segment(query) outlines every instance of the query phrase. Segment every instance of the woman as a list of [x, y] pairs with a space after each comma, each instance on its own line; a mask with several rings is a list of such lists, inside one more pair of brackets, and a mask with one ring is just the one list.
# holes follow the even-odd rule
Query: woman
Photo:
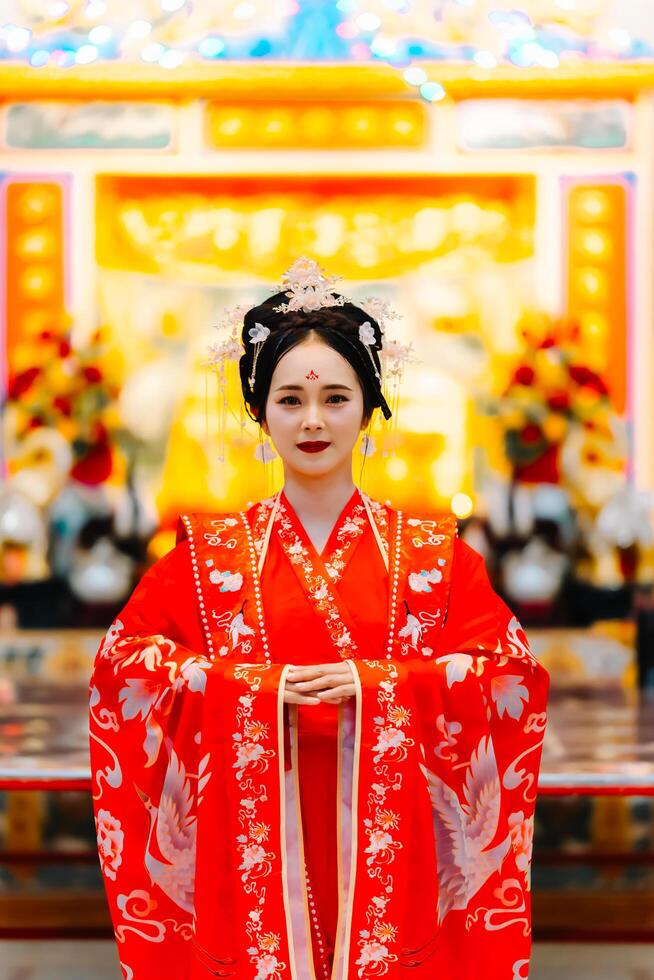
[[124, 978], [338, 979], [362, 977], [517, 980], [528, 976], [530, 941], [529, 877], [534, 806], [549, 678], [531, 654], [517, 620], [491, 589], [481, 557], [457, 538], [455, 521], [450, 514], [404, 514], [367, 497], [352, 482], [352, 448], [377, 407], [391, 414], [382, 391], [381, 325], [363, 309], [343, 300], [311, 262], [292, 266], [283, 291], [245, 314], [239, 368], [245, 404], [283, 458], [284, 490], [240, 513], [183, 516], [177, 547], [147, 572], [98, 651], [90, 689], [91, 745], [99, 851]]

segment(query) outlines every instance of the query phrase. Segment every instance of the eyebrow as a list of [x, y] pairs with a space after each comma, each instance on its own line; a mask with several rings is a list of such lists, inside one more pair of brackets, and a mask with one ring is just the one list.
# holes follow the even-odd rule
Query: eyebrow
[[[321, 390], [327, 390], [340, 389], [349, 391], [353, 390], [346, 385], [336, 384], [329, 384], [321, 386]], [[300, 385], [289, 384], [287, 385], [279, 386], [275, 391], [289, 390], [296, 391], [300, 391], [304, 390], [304, 386]]]

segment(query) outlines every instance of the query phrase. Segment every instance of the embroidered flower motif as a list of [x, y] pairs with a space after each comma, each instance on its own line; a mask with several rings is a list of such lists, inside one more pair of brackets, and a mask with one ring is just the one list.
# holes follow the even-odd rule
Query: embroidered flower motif
[[516, 865], [518, 869], [526, 873], [529, 871], [533, 842], [534, 821], [533, 816], [525, 820], [524, 811], [518, 811], [510, 814], [508, 820], [511, 836], [512, 845], [516, 858]]
[[394, 811], [387, 810], [378, 812], [377, 820], [381, 827], [387, 830], [397, 828], [399, 824], [399, 815], [393, 812]]
[[441, 571], [433, 567], [431, 570], [422, 570], [418, 573], [410, 573], [408, 580], [411, 590], [417, 592], [432, 592], [431, 585], [441, 582], [443, 576]]
[[249, 721], [244, 726], [244, 732], [247, 737], [255, 740], [259, 740], [267, 737], [268, 733], [268, 725], [257, 721]]
[[388, 714], [388, 718], [394, 725], [401, 726], [406, 724], [410, 721], [411, 715], [411, 711], [401, 705], [397, 705], [389, 709]]
[[512, 675], [502, 674], [491, 679], [491, 695], [496, 705], [498, 716], [502, 718], [505, 711], [511, 718], [520, 719], [524, 708], [523, 702], [529, 702], [529, 692], [526, 686], [520, 682], [524, 679], [519, 675]]
[[206, 689], [206, 672], [211, 669], [211, 661], [203, 657], [196, 656], [188, 658], [180, 668], [180, 675], [188, 685], [189, 691], [204, 694]]
[[[281, 946], [281, 937], [277, 932], [262, 932], [267, 890], [265, 880], [271, 873], [275, 855], [263, 846], [270, 836], [271, 824], [261, 819], [259, 809], [267, 806], [266, 813], [271, 811], [264, 783], [255, 788], [251, 776], [252, 772], [265, 772], [276, 754], [274, 750], [264, 747], [269, 736], [268, 725], [253, 717], [257, 698], [252, 692], [238, 697], [237, 719], [240, 728], [233, 736], [233, 744], [236, 760], [233, 764], [239, 791], [247, 790], [249, 794], [240, 797], [239, 821], [245, 832], [238, 834], [236, 840], [241, 857], [240, 869], [245, 894], [250, 895], [254, 906], [248, 912], [246, 931], [252, 944], [247, 949], [251, 965], [256, 968], [255, 980], [270, 978], [282, 980], [288, 965], [273, 955]], [[259, 677], [250, 678], [245, 667], [240, 675], [238, 667], [236, 676], [244, 676], [253, 689], [261, 682]]]
[[242, 861], [238, 868], [240, 870], [250, 870], [263, 862], [266, 857], [266, 852], [264, 848], [258, 845], [253, 844], [245, 847], [241, 850]]
[[[372, 831], [369, 835], [369, 844], [364, 853], [376, 855], [381, 851], [387, 851], [392, 849], [396, 844], [392, 836], [385, 831], [380, 829]], [[375, 858], [370, 858], [367, 863], [371, 863]]]
[[279, 936], [274, 933], [270, 932], [263, 935], [260, 940], [260, 947], [272, 952], [276, 951], [280, 945]]
[[329, 590], [326, 582], [322, 581], [315, 589], [311, 591], [312, 598], [316, 601], [321, 601], [329, 596]]
[[122, 715], [125, 720], [133, 719], [139, 714], [142, 720], [147, 717], [161, 694], [161, 686], [158, 682], [149, 684], [146, 678], [128, 678], [124, 687], [120, 689], [118, 697], [119, 702], [122, 706]]
[[376, 938], [383, 942], [391, 942], [395, 940], [397, 933], [397, 927], [392, 926], [390, 923], [379, 923], [375, 925], [373, 932]]
[[99, 657], [104, 658], [117, 641], [119, 634], [124, 630], [124, 625], [120, 619], [116, 619], [110, 627], [100, 648], [99, 653]]
[[380, 961], [387, 960], [389, 956], [389, 951], [387, 946], [376, 941], [371, 940], [363, 943], [359, 957], [356, 962], [360, 967], [364, 968], [372, 963], [379, 963]]
[[[373, 720], [378, 743], [372, 747], [374, 770], [379, 779], [371, 784], [372, 794], [369, 793], [367, 815], [363, 821], [368, 839], [366, 864], [370, 878], [383, 880], [386, 895], [373, 896], [366, 911], [366, 919], [371, 925], [371, 930], [360, 930], [358, 966], [358, 977], [376, 977], [388, 972], [390, 964], [398, 961], [398, 956], [390, 947], [397, 939], [397, 928], [383, 918], [387, 913], [387, 906], [394, 889], [393, 875], [390, 871], [395, 855], [404, 846], [389, 833], [399, 828], [400, 818], [395, 811], [384, 807], [387, 794], [402, 781], [402, 771], [398, 765], [407, 758], [407, 747], [416, 743], [400, 729], [411, 719], [411, 711], [396, 701], [396, 686], [398, 674], [396, 665], [373, 661], [368, 664], [383, 673], [378, 685], [377, 702], [381, 711]], [[384, 865], [383, 878], [380, 872]]]
[[359, 326], [359, 338], [362, 343], [367, 346], [375, 345], [375, 332], [370, 321], [366, 321]]
[[446, 663], [446, 676], [448, 688], [452, 687], [454, 683], [463, 681], [469, 672], [473, 667], [474, 661], [471, 655], [460, 653], [452, 653], [435, 659], [437, 664]]
[[278, 969], [280, 965], [276, 957], [270, 954], [259, 957], [257, 960], [257, 972], [255, 976], [255, 980], [266, 980], [266, 978], [279, 976]]
[[214, 584], [219, 584], [221, 592], [236, 592], [242, 587], [243, 581], [242, 573], [232, 573], [228, 571], [221, 572], [216, 569], [211, 571], [209, 575], [209, 580]]
[[254, 327], [249, 329], [248, 333], [250, 338], [250, 343], [255, 343], [264, 342], [270, 334], [270, 329], [262, 324], [257, 322]]
[[124, 838], [120, 820], [112, 815], [108, 810], [100, 809], [97, 814], [96, 826], [99, 856], [102, 870], [106, 877], [116, 881], [116, 872], [122, 861]]
[[[330, 589], [328, 580], [315, 567], [311, 556], [296, 531], [283, 503], [281, 502], [277, 517], [279, 539], [290, 561], [301, 568], [308, 591], [312, 598], [317, 612], [322, 615], [328, 625], [332, 641], [338, 649], [346, 649], [350, 655], [356, 652], [357, 648], [350, 633], [342, 620], [338, 604]], [[351, 517], [344, 520], [336, 535], [339, 546], [333, 553], [331, 567], [326, 565], [330, 581], [339, 578], [339, 566], [347, 549], [351, 543], [362, 531], [366, 522], [364, 506], [358, 503], [353, 509]]]
[[372, 750], [383, 754], [391, 749], [399, 748], [404, 742], [406, 737], [404, 732], [400, 729], [391, 727], [383, 728], [379, 734], [377, 742]]
[[145, 640], [140, 641], [128, 638], [118, 642], [109, 650], [108, 654], [114, 665], [115, 674], [119, 669], [136, 664], [141, 664], [149, 671], [156, 671], [164, 662], [164, 658], [171, 656], [176, 649], [176, 644], [162, 635], [158, 634], [149, 637]]
[[259, 843], [268, 839], [270, 832], [270, 826], [263, 823], [253, 823], [250, 829], [251, 836]]

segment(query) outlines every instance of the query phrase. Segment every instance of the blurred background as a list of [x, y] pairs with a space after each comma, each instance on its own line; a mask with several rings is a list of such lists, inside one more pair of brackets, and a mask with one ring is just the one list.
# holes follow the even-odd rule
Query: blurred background
[[355, 483], [398, 508], [454, 510], [466, 540], [485, 556], [494, 586], [516, 610], [552, 679], [551, 722], [544, 753], [533, 878], [535, 952], [532, 978], [654, 979], [654, 521], [654, 0], [265, 0], [3, 0], [0, 4], [0, 247], [3, 393], [0, 520], [0, 980], [119, 976], [95, 849], [86, 741], [86, 695], [92, 660], [100, 637], [146, 568], [173, 546], [179, 512], [241, 508], [281, 486], [280, 460], [263, 463], [258, 437], [232, 388], [224, 427], [207, 354], [228, 307], [260, 301], [301, 254], [316, 259], [355, 300], [378, 295], [401, 314], [388, 332], [411, 349], [393, 427], [376, 430], [355, 454]]

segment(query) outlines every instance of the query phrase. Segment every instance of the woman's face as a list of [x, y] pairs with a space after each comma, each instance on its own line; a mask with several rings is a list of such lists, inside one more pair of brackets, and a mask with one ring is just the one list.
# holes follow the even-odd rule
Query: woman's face
[[[363, 423], [363, 394], [356, 372], [340, 354], [327, 344], [312, 338], [296, 346], [283, 355], [274, 370], [266, 406], [266, 419], [261, 426], [270, 437], [285, 466], [305, 475], [324, 475], [340, 468], [351, 466], [351, 455]], [[327, 443], [326, 447], [317, 452], [309, 452], [299, 447], [306, 443], [317, 445]]]

